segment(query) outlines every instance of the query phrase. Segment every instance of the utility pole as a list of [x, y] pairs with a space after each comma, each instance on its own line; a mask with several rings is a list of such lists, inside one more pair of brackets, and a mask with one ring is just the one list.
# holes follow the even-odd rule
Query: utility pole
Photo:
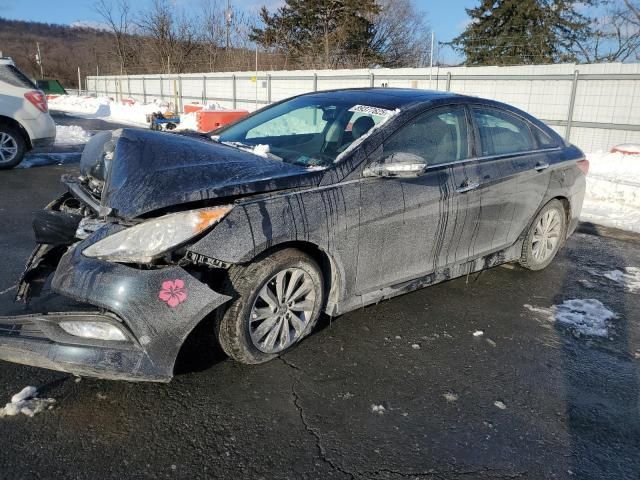
[[232, 9], [231, 8], [231, 0], [227, 0], [226, 21], [226, 49], [228, 50], [230, 47], [230, 29], [232, 21], [233, 13]]
[[40, 42], [36, 42], [37, 48], [36, 61], [39, 66], [41, 79], [43, 79], [43, 73], [42, 60], [39, 43]]
[[430, 56], [430, 62], [429, 83], [429, 87], [431, 90], [432, 86], [432, 75], [433, 61], [434, 55], [435, 37], [435, 33], [432, 29], [431, 39]]

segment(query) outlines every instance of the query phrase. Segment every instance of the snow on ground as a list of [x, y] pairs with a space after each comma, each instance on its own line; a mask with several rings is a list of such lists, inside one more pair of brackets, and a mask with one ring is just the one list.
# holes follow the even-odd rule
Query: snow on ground
[[608, 337], [609, 333], [608, 330], [609, 322], [619, 316], [609, 309], [598, 300], [594, 299], [572, 299], [570, 300], [565, 300], [562, 304], [553, 306], [549, 308], [537, 307], [527, 304], [523, 306], [530, 311], [541, 315], [547, 320], [553, 322], [557, 322], [569, 328], [577, 335], [604, 337]]
[[70, 126], [56, 125], [56, 135], [55, 144], [60, 145], [70, 145], [83, 144], [87, 142], [91, 136], [91, 134], [85, 131], [82, 127], [74, 125]]
[[640, 155], [625, 154], [618, 152], [614, 153], [596, 152], [587, 155], [590, 165], [587, 180], [586, 194], [580, 220], [602, 225], [640, 233]]
[[36, 414], [53, 407], [56, 401], [51, 398], [37, 398], [37, 388], [32, 386], [28, 386], [11, 398], [11, 402], [6, 404], [4, 408], [0, 409], [0, 418], [7, 416], [14, 416], [21, 413], [27, 416], [32, 417]]
[[146, 119], [146, 115], [160, 111], [165, 112], [170, 106], [167, 102], [156, 100], [148, 104], [118, 102], [106, 97], [89, 97], [65, 95], [60, 96], [49, 100], [49, 107], [53, 110], [64, 111], [75, 115], [84, 116], [91, 118], [96, 118], [119, 123], [125, 123], [135, 125], [147, 125]]
[[624, 286], [626, 290], [632, 293], [640, 293], [640, 268], [636, 267], [624, 267], [624, 271], [618, 270], [609, 271], [604, 273], [603, 276]]

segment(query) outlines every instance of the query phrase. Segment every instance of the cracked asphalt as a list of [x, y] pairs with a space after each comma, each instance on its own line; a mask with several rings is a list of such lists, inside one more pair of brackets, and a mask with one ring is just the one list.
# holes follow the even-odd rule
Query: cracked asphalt
[[[55, 372], [0, 362], [0, 404], [29, 384], [40, 388], [40, 395], [56, 398], [56, 407], [31, 418], [20, 416], [0, 419], [0, 478], [5, 479], [47, 478], [394, 479], [639, 479], [640, 472], [640, 295], [601, 275], [605, 272], [629, 266], [640, 267], [640, 238], [610, 230], [602, 237], [594, 226], [583, 226], [569, 241], [556, 260], [543, 272], [529, 272], [514, 266], [500, 267], [424, 289], [324, 322], [316, 333], [282, 358], [260, 366], [244, 366], [227, 359], [215, 345], [209, 323], [198, 328], [179, 360], [179, 373], [170, 384], [141, 384], [80, 379]], [[0, 248], [4, 256], [0, 273], [0, 315], [15, 311], [12, 288], [33, 245], [29, 217], [61, 190], [58, 177], [77, 168], [73, 164], [0, 172]], [[610, 323], [608, 338], [587, 338], [523, 306], [546, 309], [568, 299], [597, 299], [619, 316]]]

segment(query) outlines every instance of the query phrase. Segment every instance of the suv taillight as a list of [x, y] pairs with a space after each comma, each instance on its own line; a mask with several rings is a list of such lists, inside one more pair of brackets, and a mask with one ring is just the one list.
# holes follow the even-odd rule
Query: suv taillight
[[48, 110], [46, 96], [42, 92], [38, 91], [30, 91], [26, 93], [25, 92], [24, 97], [39, 110], [45, 114]]
[[582, 159], [577, 161], [577, 165], [580, 170], [586, 175], [588, 174], [589, 168], [589, 161], [586, 159]]

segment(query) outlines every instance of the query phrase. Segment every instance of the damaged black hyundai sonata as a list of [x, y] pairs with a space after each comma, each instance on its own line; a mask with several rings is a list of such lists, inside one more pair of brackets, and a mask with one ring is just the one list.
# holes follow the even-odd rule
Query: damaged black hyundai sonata
[[131, 129], [100, 133], [92, 138], [82, 154], [79, 177], [62, 177], [68, 191], [37, 214], [33, 225], [37, 244], [18, 287], [18, 299], [36, 298], [45, 286], [59, 298], [72, 299], [74, 307], [63, 311], [42, 308], [35, 313], [0, 318], [0, 359], [73, 373], [112, 379], [170, 381], [180, 348], [197, 325], [213, 314], [217, 339], [228, 356], [247, 364], [265, 363], [298, 343], [312, 331], [322, 312], [333, 316], [432, 284], [514, 260], [532, 271], [546, 267], [576, 227], [584, 196], [587, 163], [582, 152], [532, 116], [502, 103], [448, 93], [387, 88], [343, 90], [306, 94], [277, 103], [211, 135], [164, 133]]

